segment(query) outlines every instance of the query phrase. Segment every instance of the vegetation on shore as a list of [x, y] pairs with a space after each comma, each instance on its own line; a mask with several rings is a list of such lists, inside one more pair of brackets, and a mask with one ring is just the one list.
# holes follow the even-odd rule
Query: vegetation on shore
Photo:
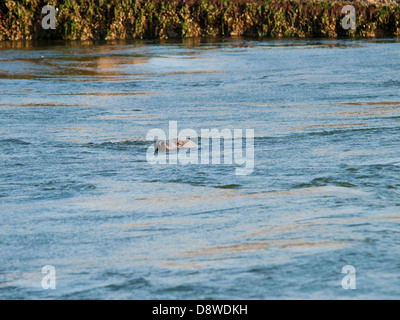
[[[363, 37], [400, 36], [400, 6], [395, 3], [386, 4], [379, 2], [372, 3], [358, 2], [319, 1], [255, 0], [172, 0], [168, 1], [156, 0], [0, 0], [0, 40], [24, 40], [47, 39], [77, 40], [158, 39], [213, 36], [241, 36], [278, 38], [285, 37]], [[56, 13], [56, 30], [44, 30], [41, 23], [44, 16], [41, 11], [47, 3], [58, 9]], [[344, 29], [340, 23], [345, 15], [341, 11], [345, 4], [354, 5], [356, 12], [356, 29]]]

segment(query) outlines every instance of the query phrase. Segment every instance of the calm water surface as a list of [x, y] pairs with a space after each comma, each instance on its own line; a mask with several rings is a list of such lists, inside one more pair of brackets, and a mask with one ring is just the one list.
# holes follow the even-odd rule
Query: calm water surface
[[[398, 299], [400, 294], [400, 44], [398, 40], [346, 40], [259, 41], [234, 39], [197, 42], [43, 43], [36, 44], [0, 43], [0, 299]], [[171, 120], [178, 121], [178, 128], [255, 129], [255, 169], [250, 176], [235, 176], [235, 165], [151, 165], [146, 160], [146, 151], [152, 143], [145, 141], [147, 132], [155, 127], [167, 130]], [[42, 268], [45, 264], [56, 267], [57, 289], [42, 290]], [[356, 290], [344, 290], [341, 284], [345, 264], [356, 268]]]

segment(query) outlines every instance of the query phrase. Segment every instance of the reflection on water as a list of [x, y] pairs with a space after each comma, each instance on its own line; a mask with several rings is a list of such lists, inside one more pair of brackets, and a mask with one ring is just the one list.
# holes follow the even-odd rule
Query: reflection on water
[[316, 247], [325, 252], [329, 247], [332, 247], [331, 250], [335, 250], [343, 248], [344, 246], [334, 242], [324, 241], [326, 242], [308, 242], [300, 240], [295, 239], [291, 241], [282, 241], [278, 240], [270, 241], [262, 241], [226, 246], [203, 249], [198, 251], [192, 251], [187, 254], [197, 256], [206, 255], [215, 255], [232, 254], [236, 254], [239, 252], [255, 251], [271, 249], [272, 248], [281, 248], [283, 249], [288, 248], [292, 250], [296, 250], [295, 248], [299, 247], [305, 250], [310, 249]]
[[[400, 199], [400, 104], [398, 100], [400, 55], [398, 40], [290, 40], [256, 41], [245, 39], [186, 39], [179, 43], [172, 41], [52, 42], [0, 42], [0, 209], [3, 227], [0, 232], [0, 297], [16, 299], [37, 298], [73, 299], [166, 299], [363, 298], [397, 298], [399, 294], [399, 239], [398, 235]], [[145, 140], [147, 132], [156, 127], [168, 132], [169, 121], [178, 121], [178, 129], [255, 129], [255, 169], [251, 176], [235, 176], [235, 165], [150, 165], [146, 160], [146, 152], [152, 143]], [[54, 265], [57, 271], [57, 290], [49, 292], [40, 289], [43, 265]], [[357, 290], [347, 291], [341, 288], [342, 268], [353, 264], [357, 273]]]

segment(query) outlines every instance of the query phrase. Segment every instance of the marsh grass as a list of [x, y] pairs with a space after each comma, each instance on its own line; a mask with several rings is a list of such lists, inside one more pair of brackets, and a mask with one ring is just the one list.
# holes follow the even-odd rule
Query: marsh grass
[[[151, 0], [147, 1], [137, 0], [47, 0], [1, 0], [0, 5], [0, 40], [26, 40], [47, 39], [70, 40], [107, 40], [130, 39], [159, 39], [216, 36], [242, 36], [280, 38], [285, 37], [359, 37], [400, 36], [400, 6], [395, 4], [352, 2], [271, 1], [245, 0], [215, 0], [211, 1], [199, 0], [173, 1]], [[56, 18], [57, 26], [55, 30], [44, 30], [41, 26], [42, 15], [41, 10], [46, 3], [58, 9]], [[340, 11], [345, 4], [351, 4], [356, 8], [357, 21], [355, 30], [344, 30], [340, 24], [344, 16]]]

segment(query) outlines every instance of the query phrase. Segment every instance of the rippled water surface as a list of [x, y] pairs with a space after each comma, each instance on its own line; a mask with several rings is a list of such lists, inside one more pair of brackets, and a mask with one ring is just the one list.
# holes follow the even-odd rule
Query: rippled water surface
[[[396, 40], [348, 40], [256, 41], [240, 39], [210, 41], [91, 43], [0, 43], [0, 298], [5, 299], [322, 299], [398, 299], [400, 294], [400, 43]], [[246, 176], [235, 176], [235, 164], [150, 165], [146, 160], [146, 152], [152, 143], [145, 140], [147, 132], [154, 128], [168, 129], [169, 121], [177, 121], [179, 129], [254, 129], [254, 172]], [[56, 290], [42, 290], [42, 268], [45, 264], [56, 267]], [[342, 289], [342, 268], [351, 264], [356, 270], [356, 290]]]

